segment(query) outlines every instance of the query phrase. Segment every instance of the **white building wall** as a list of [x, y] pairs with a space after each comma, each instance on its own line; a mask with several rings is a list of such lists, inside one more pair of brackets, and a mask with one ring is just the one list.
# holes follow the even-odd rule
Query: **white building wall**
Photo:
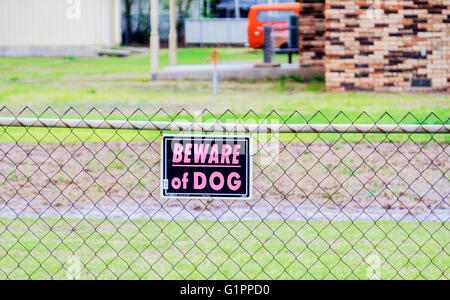
[[185, 44], [246, 44], [248, 39], [247, 34], [247, 25], [248, 21], [247, 19], [223, 18], [205, 18], [201, 19], [185, 19]]
[[120, 0], [0, 0], [0, 55], [44, 55], [73, 54], [81, 54], [94, 51], [103, 47], [108, 47], [119, 44], [121, 39], [120, 24], [121, 19]]

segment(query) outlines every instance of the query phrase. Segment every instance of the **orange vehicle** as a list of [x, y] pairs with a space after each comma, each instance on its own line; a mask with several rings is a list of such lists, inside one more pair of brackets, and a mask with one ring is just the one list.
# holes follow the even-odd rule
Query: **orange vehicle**
[[278, 3], [276, 4], [264, 4], [254, 5], [250, 8], [248, 16], [248, 43], [251, 48], [258, 49], [263, 46], [264, 38], [264, 27], [267, 23], [274, 27], [274, 48], [286, 48], [288, 43], [288, 33], [289, 17], [292, 15], [299, 15], [300, 9], [300, 3]]

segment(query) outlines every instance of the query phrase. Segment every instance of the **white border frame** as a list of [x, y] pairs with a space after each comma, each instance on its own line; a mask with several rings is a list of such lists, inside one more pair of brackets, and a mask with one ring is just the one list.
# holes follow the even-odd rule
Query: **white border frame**
[[[252, 135], [230, 135], [226, 134], [222, 135], [212, 134], [161, 134], [161, 140], [160, 163], [160, 196], [165, 199], [209, 199], [232, 200], [252, 200], [253, 174], [252, 145]], [[248, 146], [249, 166], [247, 171], [248, 185], [248, 197], [237, 197], [203, 196], [197, 196], [199, 197], [191, 196], [169, 196], [163, 194], [163, 186], [164, 182], [163, 173], [163, 167], [165, 163], [163, 159], [164, 141], [164, 137], [192, 137], [223, 138], [225, 137], [242, 138], [248, 139]]]

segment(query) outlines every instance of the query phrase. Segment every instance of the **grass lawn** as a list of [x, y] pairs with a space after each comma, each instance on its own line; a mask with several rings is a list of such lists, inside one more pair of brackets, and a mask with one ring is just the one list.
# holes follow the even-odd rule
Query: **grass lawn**
[[[369, 222], [364, 221], [348, 222], [332, 222], [316, 221], [310, 222], [286, 221], [246, 221], [240, 222], [136, 220], [131, 221], [49, 219], [4, 219], [0, 220], [0, 278], [31, 278], [35, 279], [52, 278], [67, 279], [67, 273], [77, 274], [77, 278], [122, 279], [142, 278], [191, 279], [245, 279], [249, 278], [268, 279], [316, 279], [320, 278], [363, 279], [373, 278], [373, 272], [370, 266], [376, 268], [376, 274], [383, 279], [423, 279], [449, 278], [450, 260], [448, 254], [448, 223], [398, 223], [389, 221]], [[80, 260], [81, 272], [72, 271], [75, 261]]]
[[[106, 117], [110, 119], [157, 120], [166, 121], [172, 119], [188, 121], [201, 114], [203, 121], [215, 121], [215, 117], [223, 121], [241, 118], [247, 122], [256, 122], [261, 119], [280, 119], [280, 122], [345, 123], [355, 122], [362, 123], [393, 123], [397, 122], [435, 124], [447, 123], [450, 110], [450, 94], [346, 93], [325, 93], [323, 79], [304, 82], [299, 78], [286, 78], [278, 80], [240, 81], [220, 81], [220, 93], [216, 96], [211, 95], [211, 83], [207, 81], [149, 81], [149, 57], [145, 55], [134, 55], [127, 58], [96, 57], [90, 58], [0, 58], [0, 106], [4, 105], [22, 117], [57, 117], [72, 107], [63, 117], [76, 118], [82, 116], [93, 119]], [[89, 138], [89, 141], [101, 141], [111, 135], [104, 131], [79, 131], [59, 130], [35, 129], [24, 132], [24, 129], [9, 128], [7, 134], [0, 128], [0, 141], [9, 142], [21, 139], [24, 143], [39, 140], [52, 143], [61, 140], [68, 142], [79, 142], [75, 135]], [[225, 48], [219, 50], [224, 62], [244, 61], [256, 62], [261, 60], [261, 52], [245, 48]], [[207, 48], [179, 48], [179, 64], [204, 63], [212, 50]], [[144, 139], [157, 137], [152, 133], [120, 132], [127, 139]], [[161, 52], [161, 68], [168, 65], [167, 50]], [[312, 141], [316, 136], [301, 135], [304, 141]], [[2, 110], [0, 116], [11, 117], [9, 112]], [[278, 55], [275, 60], [282, 61], [286, 57]], [[87, 112], [94, 106], [100, 111]], [[352, 140], [358, 141], [361, 137], [356, 134]], [[281, 137], [288, 142], [292, 136]], [[139, 108], [144, 112], [132, 113]], [[32, 109], [22, 111], [26, 105]], [[375, 141], [385, 139], [374, 136]], [[113, 133], [113, 138], [123, 139]], [[420, 137], [422, 142], [430, 139]]]
[[[195, 113], [207, 109], [219, 115], [230, 109], [238, 116], [242, 116], [251, 109], [263, 117], [275, 109], [282, 117], [287, 118], [297, 109], [306, 119], [311, 119], [319, 109], [324, 114], [315, 116], [314, 121], [318, 122], [333, 118], [339, 111], [343, 111], [352, 119], [356, 119], [362, 111], [366, 111], [376, 120], [386, 111], [399, 122], [407, 112], [412, 112], [420, 122], [432, 111], [442, 120], [447, 121], [450, 110], [450, 95], [446, 94], [350, 93], [324, 93], [324, 80], [316, 80], [305, 82], [298, 78], [275, 80], [241, 81], [220, 81], [219, 95], [215, 96], [211, 95], [211, 83], [207, 81], [149, 81], [149, 57], [145, 55], [134, 55], [127, 58], [94, 57], [90, 58], [0, 58], [0, 105], [6, 105], [16, 111], [28, 106], [40, 114], [48, 105], [59, 113], [66, 111], [70, 105], [84, 115], [93, 105], [107, 115], [115, 106], [126, 114], [130, 114], [137, 108], [141, 108], [151, 115], [160, 107], [173, 116], [183, 108]], [[256, 62], [261, 60], [261, 52], [245, 48], [226, 48], [219, 50], [224, 62], [242, 61]], [[207, 48], [187, 48], [179, 50], [178, 64], [204, 63], [212, 50]], [[161, 53], [161, 68], [168, 65], [167, 51]], [[123, 118], [117, 111], [114, 117]], [[76, 116], [75, 112], [70, 112], [68, 116]], [[23, 115], [33, 115], [25, 111]], [[409, 123], [415, 120], [409, 117]], [[53, 115], [50, 111], [45, 115]]]
[[[290, 221], [238, 222], [138, 220], [132, 221], [0, 218], [0, 278], [67, 278], [67, 270], [73, 270], [73, 255], [84, 265], [78, 278], [153, 278], [192, 279], [303, 278], [372, 278], [368, 264], [379, 267], [376, 272], [382, 278], [449, 278], [449, 223], [364, 222], [300, 222]], [[400, 123], [448, 124], [450, 112], [450, 94], [346, 93], [325, 93], [323, 78], [307, 81], [295, 77], [276, 80], [238, 81], [220, 81], [218, 95], [212, 96], [210, 81], [149, 81], [149, 56], [144, 54], [123, 58], [96, 57], [88, 58], [0, 58], [0, 117], [58, 117], [72, 107], [63, 117], [99, 118], [167, 121], [172, 119], [189, 121], [197, 115], [205, 122], [218, 118], [222, 121], [241, 119], [246, 122], [256, 122], [261, 119], [278, 119], [282, 122], [341, 123]], [[160, 137], [158, 132], [77, 129], [11, 128], [0, 127], [0, 143], [82, 143], [111, 141], [156, 140]], [[351, 142], [409, 142], [414, 141], [425, 145], [433, 138], [447, 145], [450, 141], [449, 135], [366, 135], [364, 140], [361, 134], [341, 135], [319, 135], [319, 138], [331, 143], [339, 139]], [[261, 62], [262, 52], [243, 48], [219, 49], [224, 62]], [[204, 64], [212, 49], [187, 48], [179, 50], [178, 64]], [[275, 137], [283, 142], [297, 141], [312, 142], [318, 138], [315, 134], [296, 135], [286, 134]], [[161, 53], [161, 67], [168, 66], [168, 56], [165, 50]], [[286, 56], [276, 56], [275, 61], [286, 61]], [[133, 113], [139, 108], [145, 112]], [[89, 111], [94, 106], [98, 111]], [[12, 113], [1, 107], [6, 106]]]

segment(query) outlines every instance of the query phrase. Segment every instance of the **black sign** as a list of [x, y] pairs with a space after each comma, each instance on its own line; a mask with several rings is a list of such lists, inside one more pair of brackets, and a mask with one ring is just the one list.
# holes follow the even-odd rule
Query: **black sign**
[[251, 167], [250, 138], [245, 136], [189, 135], [172, 135], [163, 137], [162, 146], [161, 175], [161, 193], [163, 197], [190, 198], [230, 198], [249, 199], [251, 195]]

